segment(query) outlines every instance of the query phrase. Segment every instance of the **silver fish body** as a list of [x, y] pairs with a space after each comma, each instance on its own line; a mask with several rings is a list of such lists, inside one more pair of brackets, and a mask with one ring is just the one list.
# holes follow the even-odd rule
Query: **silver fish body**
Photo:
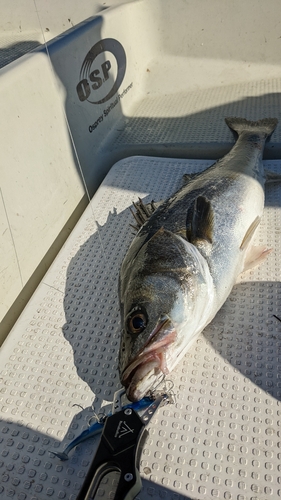
[[185, 354], [191, 343], [212, 319], [225, 301], [240, 273], [263, 260], [267, 253], [266, 249], [253, 247], [252, 239], [263, 212], [265, 175], [263, 168], [262, 158], [265, 141], [277, 125], [277, 119], [266, 119], [255, 122], [237, 118], [230, 118], [225, 121], [231, 129], [238, 133], [238, 139], [229, 153], [202, 173], [194, 175], [186, 184], [167, 200], [160, 204], [138, 231], [123, 261], [119, 279], [119, 293], [122, 327], [119, 361], [120, 381], [125, 386], [128, 398], [134, 401], [141, 399], [153, 386], [161, 373], [168, 374]]

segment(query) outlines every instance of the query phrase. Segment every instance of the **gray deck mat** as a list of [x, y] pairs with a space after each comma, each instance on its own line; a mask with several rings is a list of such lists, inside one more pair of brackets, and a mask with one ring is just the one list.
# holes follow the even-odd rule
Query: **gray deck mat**
[[213, 88], [205, 88], [189, 91], [173, 93], [167, 95], [155, 94], [149, 94], [135, 104], [131, 115], [123, 118], [110, 136], [103, 148], [103, 154], [109, 153], [117, 158], [124, 151], [128, 154], [145, 154], [163, 156], [174, 156], [200, 159], [207, 158], [217, 158], [226, 153], [234, 142], [233, 135], [224, 122], [224, 118], [230, 116], [241, 116], [252, 120], [256, 120], [266, 117], [275, 117], [279, 119], [279, 123], [270, 142], [265, 145], [265, 159], [281, 158], [281, 78], [265, 79], [260, 80], [220, 86]]
[[[97, 438], [84, 442], [71, 452], [69, 462], [62, 462], [50, 453], [51, 449], [62, 449], [85, 428], [104, 400], [111, 401], [115, 390], [120, 387], [117, 366], [120, 329], [117, 289], [119, 268], [132, 237], [129, 225], [132, 221], [129, 205], [140, 196], [145, 200], [165, 198], [179, 186], [183, 173], [200, 171], [209, 165], [210, 161], [132, 157], [121, 161], [112, 168], [1, 349], [0, 400], [1, 421], [0, 426], [0, 498], [43, 500], [54, 498], [75, 500], [98, 442]], [[280, 449], [281, 445], [280, 369], [281, 324], [273, 315], [281, 316], [280, 250], [281, 220], [281, 184], [269, 184], [266, 189], [266, 208], [256, 238], [259, 243], [274, 248], [266, 263], [243, 277], [211, 324], [204, 331], [165, 383], [172, 385], [176, 402], [159, 410], [149, 427], [149, 436], [142, 450], [140, 471], [143, 479], [143, 488], [137, 499], [162, 498], [169, 500], [191, 499], [266, 500], [281, 497]], [[270, 170], [281, 172], [281, 161], [264, 162]], [[112, 498], [104, 483], [99, 489], [98, 498]]]
[[41, 44], [39, 33], [35, 32], [18, 33], [0, 32], [0, 69], [27, 53], [31, 51], [37, 47]]

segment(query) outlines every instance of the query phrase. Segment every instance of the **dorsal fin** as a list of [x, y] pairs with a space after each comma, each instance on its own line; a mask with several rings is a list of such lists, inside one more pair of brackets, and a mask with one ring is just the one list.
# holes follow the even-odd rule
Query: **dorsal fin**
[[135, 213], [130, 207], [130, 210], [136, 222], [136, 225], [131, 225], [137, 232], [143, 225], [151, 216], [155, 211], [160, 204], [161, 202], [154, 203], [153, 199], [150, 203], [146, 204], [145, 205], [140, 197], [137, 203], [133, 202], [133, 205], [135, 209]]
[[198, 176], [198, 173], [191, 173], [189, 174], [184, 174], [182, 177], [182, 185], [184, 186], [186, 185], [192, 180]]
[[213, 234], [213, 220], [214, 216], [210, 201], [203, 196], [198, 196], [194, 201], [189, 208], [187, 212], [186, 223], [186, 235], [188, 240], [192, 243], [196, 242], [196, 240], [205, 240], [212, 244]]

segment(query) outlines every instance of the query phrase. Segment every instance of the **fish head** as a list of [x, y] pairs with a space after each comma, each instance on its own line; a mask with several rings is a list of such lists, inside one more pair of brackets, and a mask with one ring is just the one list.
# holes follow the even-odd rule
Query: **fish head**
[[203, 257], [193, 246], [181, 237], [161, 228], [150, 240], [146, 242], [136, 254], [129, 252], [129, 258], [124, 260], [120, 275], [119, 291], [121, 311], [122, 331], [119, 355], [119, 368], [121, 383], [125, 387], [128, 398], [133, 401], [141, 400], [153, 387], [162, 374], [166, 375], [172, 370], [181, 355], [193, 338], [201, 324], [210, 297], [208, 295], [210, 287], [208, 281], [210, 275], [206, 261], [202, 263]]

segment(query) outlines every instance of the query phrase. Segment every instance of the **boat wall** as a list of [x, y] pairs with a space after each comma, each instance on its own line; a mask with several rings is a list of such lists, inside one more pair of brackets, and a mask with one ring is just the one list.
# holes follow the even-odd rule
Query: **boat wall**
[[[129, 113], [132, 102], [140, 92], [142, 78], [136, 75], [144, 73], [145, 55], [153, 38], [146, 36], [150, 22], [145, 2], [136, 2], [132, 9], [129, 4], [106, 12], [106, 16], [94, 16], [49, 43], [48, 50], [52, 64], [43, 45], [1, 69], [0, 73], [1, 145], [1, 174], [0, 223], [2, 236], [0, 250], [0, 332], [3, 339], [61, 246], [109, 168], [108, 159], [105, 165], [97, 153], [101, 144], [123, 113]], [[95, 100], [102, 100], [113, 85], [120, 65], [121, 80], [112, 97], [97, 105], [78, 96], [77, 85], [84, 79], [80, 75], [83, 62], [91, 50], [101, 40], [107, 40], [106, 52], [102, 50], [92, 70], [102, 75], [101, 88]], [[135, 16], [145, 27], [133, 41]]]
[[133, 0], [114, 0], [99, 2], [91, 0], [83, 0], [83, 2], [78, 2], [75, 0], [47, 0], [16, 0], [1, 0], [0, 37], [0, 43], [3, 48], [4, 42], [9, 40], [11, 45], [14, 39], [14, 43], [26, 42], [31, 39], [36, 40], [46, 39], [48, 41], [88, 18], [108, 8], [123, 4]]

